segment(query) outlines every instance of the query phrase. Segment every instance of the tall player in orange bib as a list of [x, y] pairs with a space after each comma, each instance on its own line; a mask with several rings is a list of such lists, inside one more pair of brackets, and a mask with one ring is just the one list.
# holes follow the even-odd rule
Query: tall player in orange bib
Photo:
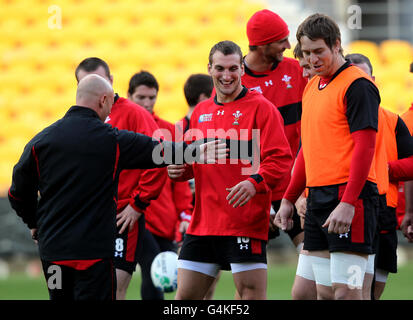
[[[315, 278], [324, 276], [328, 270], [331, 278], [323, 280], [326, 286], [332, 284], [334, 299], [362, 299], [362, 286], [367, 264], [367, 256], [373, 252], [372, 248], [378, 211], [378, 193], [375, 174], [374, 158], [380, 98], [378, 90], [371, 78], [359, 69], [345, 60], [342, 54], [340, 29], [332, 19], [322, 14], [314, 14], [306, 19], [297, 29], [297, 38], [304, 56], [313, 67], [316, 74], [308, 84], [304, 92], [301, 126], [302, 147], [297, 158], [292, 178], [274, 222], [284, 230], [291, 228], [294, 203], [307, 185], [309, 191], [304, 229], [304, 249], [309, 251], [311, 255], [324, 259], [324, 265], [319, 265], [314, 270]], [[352, 273], [348, 273], [351, 267]]]

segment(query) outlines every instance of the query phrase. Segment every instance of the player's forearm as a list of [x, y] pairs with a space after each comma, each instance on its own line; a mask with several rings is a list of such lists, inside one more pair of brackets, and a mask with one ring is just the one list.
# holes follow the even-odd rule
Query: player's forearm
[[285, 193], [284, 194], [283, 198], [289, 201], [294, 204], [300, 196], [304, 191], [306, 186], [306, 180], [305, 163], [302, 149], [301, 148], [295, 161], [294, 168], [290, 183]]
[[413, 215], [413, 180], [411, 181], [406, 181], [404, 184], [405, 203], [405, 213], [408, 214]]
[[349, 179], [341, 201], [349, 204], [354, 205], [358, 198], [366, 182], [374, 156], [376, 139], [376, 131], [373, 129], [365, 129], [351, 133], [355, 143], [350, 166]]
[[390, 181], [406, 181], [413, 180], [413, 156], [410, 156], [410, 157], [403, 159], [388, 162], [389, 172], [389, 177]]

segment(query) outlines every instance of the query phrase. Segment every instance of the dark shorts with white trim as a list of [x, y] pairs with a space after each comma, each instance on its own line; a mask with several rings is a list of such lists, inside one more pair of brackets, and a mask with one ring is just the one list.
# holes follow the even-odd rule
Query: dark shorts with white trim
[[[143, 250], [143, 245], [145, 230], [145, 218], [142, 214], [131, 230], [127, 229], [121, 234], [117, 233], [115, 240], [114, 264], [116, 269], [123, 270], [131, 274], [136, 270], [136, 266], [140, 257], [142, 256]], [[120, 230], [121, 226], [119, 226], [117, 230]]]
[[[293, 241], [295, 237], [304, 231], [301, 227], [301, 225], [300, 216], [299, 216], [296, 208], [294, 204], [294, 211], [292, 219], [293, 219], [293, 225], [292, 229], [285, 231], [288, 235], [290, 237], [291, 241]], [[268, 236], [269, 240], [277, 238], [280, 234], [280, 232], [278, 228], [277, 227], [274, 231], [270, 230], [269, 231]], [[278, 201], [272, 201], [272, 206], [274, 211], [278, 213], [279, 207], [280, 209], [281, 200], [276, 200]]]
[[185, 234], [183, 244], [179, 255], [179, 259], [199, 262], [220, 264], [222, 270], [231, 270], [230, 263], [237, 263], [254, 262], [259, 263], [267, 263], [266, 254], [266, 249], [267, 241], [247, 237], [227, 236], [198, 236], [187, 234]]
[[304, 249], [312, 251], [317, 250], [329, 250], [330, 252], [343, 251], [355, 252], [367, 254], [371, 254], [374, 252], [373, 247], [377, 229], [377, 222], [379, 210], [379, 200], [377, 187], [374, 183], [367, 181], [360, 194], [359, 198], [355, 204], [355, 211], [349, 232], [341, 234], [328, 233], [328, 227], [321, 227], [325, 222], [331, 213], [339, 204], [345, 189], [346, 184], [309, 188], [309, 195], [307, 201], [307, 209], [304, 227]]

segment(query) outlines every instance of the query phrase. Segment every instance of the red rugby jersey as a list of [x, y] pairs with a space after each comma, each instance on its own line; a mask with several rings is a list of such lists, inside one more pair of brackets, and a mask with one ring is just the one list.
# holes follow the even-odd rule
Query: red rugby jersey
[[[171, 241], [175, 239], [177, 223], [184, 220], [190, 221], [193, 209], [192, 202], [192, 194], [188, 182], [186, 181], [181, 182], [172, 180], [167, 178], [163, 186], [162, 190], [157, 199], [151, 201], [145, 212], [146, 227], [151, 233]], [[156, 115], [152, 114], [155, 121], [162, 132], [161, 134], [165, 140], [175, 141], [175, 126], [172, 124], [160, 118]], [[166, 172], [167, 168], [161, 168]]]
[[[261, 93], [277, 107], [283, 117], [284, 123], [284, 130], [290, 146], [293, 157], [296, 157], [300, 141], [300, 130], [302, 103], [302, 97], [303, 91], [307, 83], [306, 79], [302, 77], [302, 70], [297, 60], [286, 57], [284, 57], [282, 61], [273, 65], [272, 69], [264, 72], [256, 72], [248, 68], [244, 63], [245, 69], [245, 73], [242, 78], [242, 82], [246, 87]], [[281, 183], [276, 186], [272, 191], [272, 201], [280, 200], [289, 183], [291, 176], [289, 171], [285, 176]]]
[[[194, 164], [192, 167], [195, 180], [195, 207], [187, 234], [200, 235], [241, 236], [264, 240], [268, 239], [268, 225], [271, 202], [271, 189], [281, 182], [285, 174], [289, 173], [293, 160], [288, 142], [284, 133], [282, 117], [271, 102], [255, 91], [250, 91], [244, 88], [240, 95], [232, 102], [221, 104], [213, 97], [198, 104], [191, 117], [189, 130], [185, 136], [194, 141], [203, 142], [205, 138], [216, 138], [225, 139], [230, 149], [229, 156], [225, 159], [216, 164]], [[247, 179], [255, 185], [257, 193], [247, 204], [242, 207], [233, 208], [226, 199], [228, 193], [227, 189]], [[259, 145], [260, 149], [254, 158], [246, 151], [255, 149]], [[259, 131], [259, 139], [253, 135], [253, 130]], [[252, 167], [250, 160], [253, 160]]]
[[[119, 174], [117, 211], [118, 213], [129, 204], [137, 211], [143, 212], [151, 200], [156, 199], [159, 195], [167, 177], [164, 168], [148, 169], [144, 170], [140, 169], [124, 170]], [[151, 136], [158, 127], [156, 123], [149, 112], [140, 106], [127, 99], [117, 96], [116, 101], [113, 106], [111, 112], [105, 122], [117, 128], [136, 132]]]
[[190, 119], [186, 116], [182, 118], [182, 119], [175, 123], [175, 137], [174, 141], [181, 142], [179, 141], [183, 141], [183, 138], [186, 131], [188, 131], [190, 123]]

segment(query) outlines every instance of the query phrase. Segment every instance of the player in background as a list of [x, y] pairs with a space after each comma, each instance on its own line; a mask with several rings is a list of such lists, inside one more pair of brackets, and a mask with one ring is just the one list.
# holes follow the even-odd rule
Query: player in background
[[[388, 184], [387, 191], [378, 193], [385, 196], [384, 206], [380, 208], [378, 223], [378, 239], [375, 257], [370, 268], [370, 274], [366, 273], [367, 279], [363, 288], [364, 292], [364, 299], [379, 299], [384, 289], [387, 277], [389, 272], [393, 273], [397, 273], [397, 256], [396, 252], [398, 243], [396, 230], [398, 226], [396, 215], [396, 210], [398, 203], [398, 181], [408, 179], [411, 174], [411, 164], [413, 152], [413, 140], [403, 119], [385, 108], [379, 107], [379, 133], [376, 148], [379, 148], [380, 143], [384, 144], [385, 156], [378, 155], [380, 151], [376, 151], [376, 166], [378, 176], [379, 174], [379, 158], [385, 158], [386, 162], [381, 171], [380, 175], [387, 179], [383, 184]], [[360, 68], [375, 80], [373, 73], [373, 69], [370, 60], [364, 55], [355, 53], [346, 55], [345, 59], [350, 61], [354, 65]], [[374, 281], [373, 285], [368, 284]], [[378, 139], [383, 139], [381, 143]]]
[[[115, 264], [117, 279], [117, 300], [124, 300], [132, 275], [136, 268], [137, 262], [143, 247], [142, 243], [145, 226], [145, 220], [144, 213], [150, 202], [158, 197], [167, 178], [165, 168], [159, 169], [142, 170], [138, 169], [122, 171], [120, 175], [118, 189], [117, 218], [118, 234], [115, 241]], [[105, 122], [119, 129], [123, 129], [144, 134], [152, 137], [158, 126], [148, 112], [142, 107], [127, 99], [123, 98], [116, 94], [114, 103], [111, 112]], [[99, 74], [113, 85], [113, 77], [106, 62], [99, 58], [91, 57], [82, 61], [77, 68], [75, 74], [78, 82], [88, 74]]]
[[190, 119], [193, 111], [197, 104], [205, 100], [210, 98], [213, 90], [213, 84], [212, 79], [210, 75], [206, 74], [198, 73], [200, 74], [193, 74], [188, 77], [184, 85], [184, 93], [188, 106], [188, 111], [186, 115], [179, 121], [175, 125], [181, 129], [183, 135], [189, 128]]
[[[300, 124], [302, 104], [302, 94], [307, 81], [302, 75], [302, 71], [297, 60], [283, 56], [284, 51], [291, 48], [288, 38], [289, 34], [288, 26], [280, 16], [269, 10], [265, 9], [257, 12], [247, 22], [246, 31], [249, 43], [249, 51], [243, 60], [245, 73], [242, 77], [242, 84], [248, 88], [262, 93], [264, 97], [271, 101], [281, 114], [284, 122], [284, 131], [290, 146], [293, 157], [295, 158], [299, 147], [300, 139]], [[284, 178], [272, 189], [272, 205], [274, 212], [278, 211], [282, 197], [287, 187], [291, 177], [291, 171], [286, 173]], [[286, 231], [300, 253], [303, 237], [299, 217], [295, 211], [293, 229]], [[279, 235], [279, 231], [270, 221], [270, 238], [274, 238]]]
[[[322, 14], [314, 14], [307, 18], [297, 29], [297, 38], [304, 56], [314, 69], [316, 74], [304, 89], [301, 125], [301, 137], [302, 147], [296, 160], [292, 178], [276, 216], [275, 223], [284, 230], [290, 229], [294, 210], [294, 204], [305, 188], [309, 188], [304, 228], [304, 249], [309, 251], [309, 255], [325, 259], [324, 269], [330, 269], [330, 279], [335, 299], [362, 299], [362, 286], [367, 263], [367, 256], [372, 253], [378, 208], [378, 193], [373, 160], [374, 156], [378, 123], [379, 92], [371, 79], [362, 71], [345, 60], [342, 54], [340, 29], [332, 19]], [[325, 271], [313, 268], [315, 279], [325, 276]], [[347, 270], [350, 266], [357, 269], [355, 277], [348, 276]]]
[[[271, 202], [271, 190], [291, 168], [292, 157], [288, 143], [284, 133], [281, 116], [271, 103], [260, 94], [241, 85], [241, 77], [244, 72], [241, 48], [231, 41], [222, 41], [213, 46], [209, 55], [208, 71], [213, 80], [216, 95], [198, 104], [191, 117], [189, 135], [195, 143], [215, 138], [226, 139], [230, 150], [230, 157], [213, 166], [210, 171], [207, 166], [168, 166], [168, 174], [173, 179], [186, 180], [195, 176], [195, 209], [181, 249], [178, 261], [178, 288], [175, 299], [203, 299], [220, 269], [232, 270], [234, 282], [240, 299], [266, 299], [267, 268], [266, 261], [266, 245], [268, 237], [268, 225]], [[252, 154], [244, 151], [253, 150]]]
[[[200, 74], [193, 74], [189, 76], [184, 85], [184, 93], [188, 106], [188, 111], [184, 118], [178, 121], [175, 125], [178, 135], [176, 138], [178, 142], [183, 138], [184, 134], [188, 131], [189, 127], [190, 118], [194, 109], [198, 103], [210, 98], [213, 91], [213, 84], [212, 79], [210, 75], [206, 74], [198, 73]], [[193, 194], [193, 205], [195, 200], [195, 192], [194, 179], [190, 179], [189, 182], [191, 190]]]
[[[176, 182], [167, 178], [157, 199], [151, 201], [145, 212], [145, 220], [146, 224], [144, 233], [143, 246], [141, 253], [138, 260], [141, 270], [141, 296], [143, 300], [155, 300], [164, 298], [163, 292], [159, 289], [155, 288], [151, 279], [151, 266], [153, 261], [157, 254], [164, 251], [172, 251], [177, 252], [177, 247], [175, 242], [177, 227], [180, 234], [184, 233], [188, 227], [193, 208], [192, 203], [192, 194], [187, 182]], [[159, 85], [155, 77], [150, 72], [142, 71], [133, 75], [129, 81], [128, 98], [132, 101], [146, 109], [153, 118], [160, 129], [154, 134], [165, 140], [170, 141], [175, 141], [175, 128], [173, 124], [162, 119], [155, 114], [154, 108], [159, 90]]]
[[[409, 242], [413, 242], [413, 181], [407, 181], [403, 184], [399, 184], [405, 191], [399, 193], [399, 201], [401, 204], [397, 209], [398, 217], [398, 221], [400, 228], [402, 232]], [[405, 122], [411, 134], [413, 134], [413, 102], [412, 105], [408, 111], [401, 115], [401, 117]], [[413, 63], [411, 63], [410, 68], [410, 72], [413, 73]]]
[[[299, 255], [296, 274], [291, 292], [293, 300], [313, 300], [317, 299], [317, 291], [315, 279], [310, 260], [314, 258], [308, 255], [308, 251], [302, 248]], [[298, 61], [302, 71], [303, 78], [311, 80], [315, 73], [313, 69], [306, 59], [304, 59], [299, 42], [294, 49], [294, 56]], [[300, 217], [300, 226], [303, 230], [306, 207], [306, 199], [305, 195], [301, 195], [295, 204], [297, 213]], [[322, 285], [320, 282], [318, 285]]]

